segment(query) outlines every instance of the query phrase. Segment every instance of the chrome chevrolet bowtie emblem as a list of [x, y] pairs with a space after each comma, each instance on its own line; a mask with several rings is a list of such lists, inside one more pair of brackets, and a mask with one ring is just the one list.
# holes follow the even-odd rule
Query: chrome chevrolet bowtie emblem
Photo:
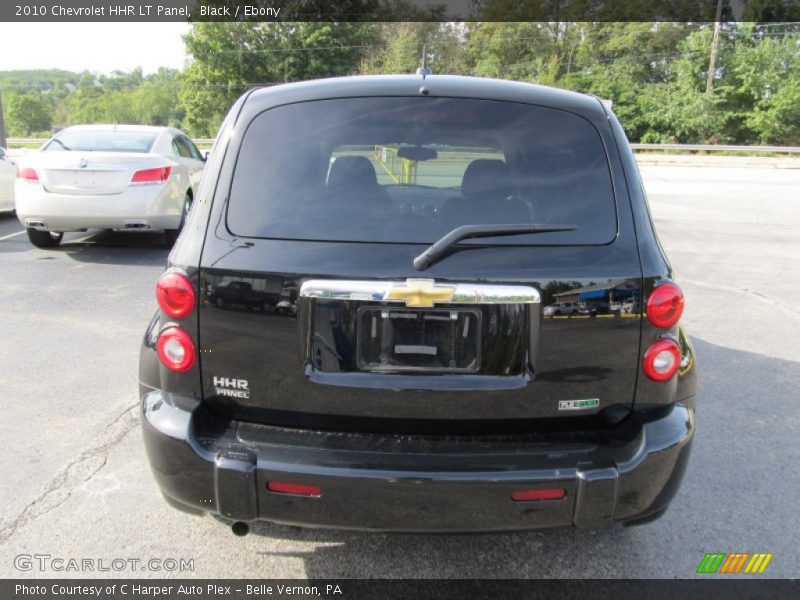
[[538, 291], [530, 286], [465, 283], [438, 284], [432, 279], [411, 278], [404, 282], [398, 281], [317, 279], [305, 281], [301, 286], [299, 294], [300, 298], [310, 298], [347, 301], [372, 302], [402, 302], [408, 307], [428, 308], [440, 303], [481, 305], [488, 304], [540, 304], [540, 297]]
[[453, 298], [455, 294], [456, 288], [452, 286], [442, 285], [437, 284], [431, 279], [408, 279], [405, 285], [401, 284], [395, 284], [388, 292], [384, 299], [388, 301], [405, 301], [407, 307], [432, 307], [437, 302], [450, 302]]
[[83, 158], [81, 159], [80, 159], [78, 163], [78, 167], [83, 169], [87, 167], [89, 163], [87, 162], [89, 161]]

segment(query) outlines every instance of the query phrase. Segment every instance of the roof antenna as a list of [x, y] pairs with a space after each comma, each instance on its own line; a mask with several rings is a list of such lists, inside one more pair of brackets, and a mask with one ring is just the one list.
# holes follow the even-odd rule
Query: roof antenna
[[426, 45], [423, 45], [422, 63], [420, 67], [416, 71], [416, 75], [421, 75], [424, 80], [427, 75], [432, 74], [432, 70], [427, 66], [426, 60], [427, 56]]

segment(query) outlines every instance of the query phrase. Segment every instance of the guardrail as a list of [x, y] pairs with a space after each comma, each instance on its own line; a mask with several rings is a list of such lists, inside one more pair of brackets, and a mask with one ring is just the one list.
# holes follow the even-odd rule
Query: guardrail
[[[16, 146], [23, 146], [42, 145], [50, 138], [7, 138], [7, 144], [9, 148]], [[199, 146], [212, 146], [215, 138], [194, 138], [194, 143]]]
[[760, 146], [738, 145], [715, 145], [693, 144], [657, 144], [631, 143], [631, 148], [635, 151], [639, 150], [654, 151], [692, 151], [715, 152], [741, 152], [768, 153], [787, 153], [789, 154], [800, 153], [800, 147], [780, 146]]
[[[653, 151], [666, 152], [670, 151], [707, 152], [739, 152], [762, 153], [791, 154], [800, 154], [800, 147], [782, 146], [722, 145], [688, 144], [658, 144], [632, 143], [631, 146], [634, 151]], [[41, 138], [7, 138], [8, 148], [23, 146], [40, 145], [48, 140]], [[214, 138], [194, 138], [194, 142], [197, 146], [208, 147], [213, 146]]]

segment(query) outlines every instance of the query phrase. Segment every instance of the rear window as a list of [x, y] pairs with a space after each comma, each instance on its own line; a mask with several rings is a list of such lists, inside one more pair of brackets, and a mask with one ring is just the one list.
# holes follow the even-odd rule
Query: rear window
[[618, 228], [607, 155], [598, 132], [586, 119], [565, 111], [516, 103], [469, 99], [406, 97], [322, 100], [281, 106], [260, 113], [247, 128], [237, 162], [228, 204], [227, 224], [233, 234], [248, 237], [354, 242], [433, 243], [454, 228], [471, 224], [553, 224], [575, 227], [573, 231], [489, 238], [474, 243], [513, 244], [604, 244], [612, 241]]
[[44, 151], [76, 151], [131, 152], [148, 153], [153, 145], [157, 134], [147, 132], [113, 131], [115, 130], [99, 131], [92, 131], [64, 131], [51, 140], [45, 148]]

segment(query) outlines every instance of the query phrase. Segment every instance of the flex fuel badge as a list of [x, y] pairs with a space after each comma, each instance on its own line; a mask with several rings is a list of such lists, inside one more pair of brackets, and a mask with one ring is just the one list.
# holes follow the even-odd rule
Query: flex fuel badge
[[559, 401], [559, 405], [558, 407], [559, 411], [570, 410], [585, 410], [599, 408], [599, 399], [595, 398], [590, 399], [583, 399]]

